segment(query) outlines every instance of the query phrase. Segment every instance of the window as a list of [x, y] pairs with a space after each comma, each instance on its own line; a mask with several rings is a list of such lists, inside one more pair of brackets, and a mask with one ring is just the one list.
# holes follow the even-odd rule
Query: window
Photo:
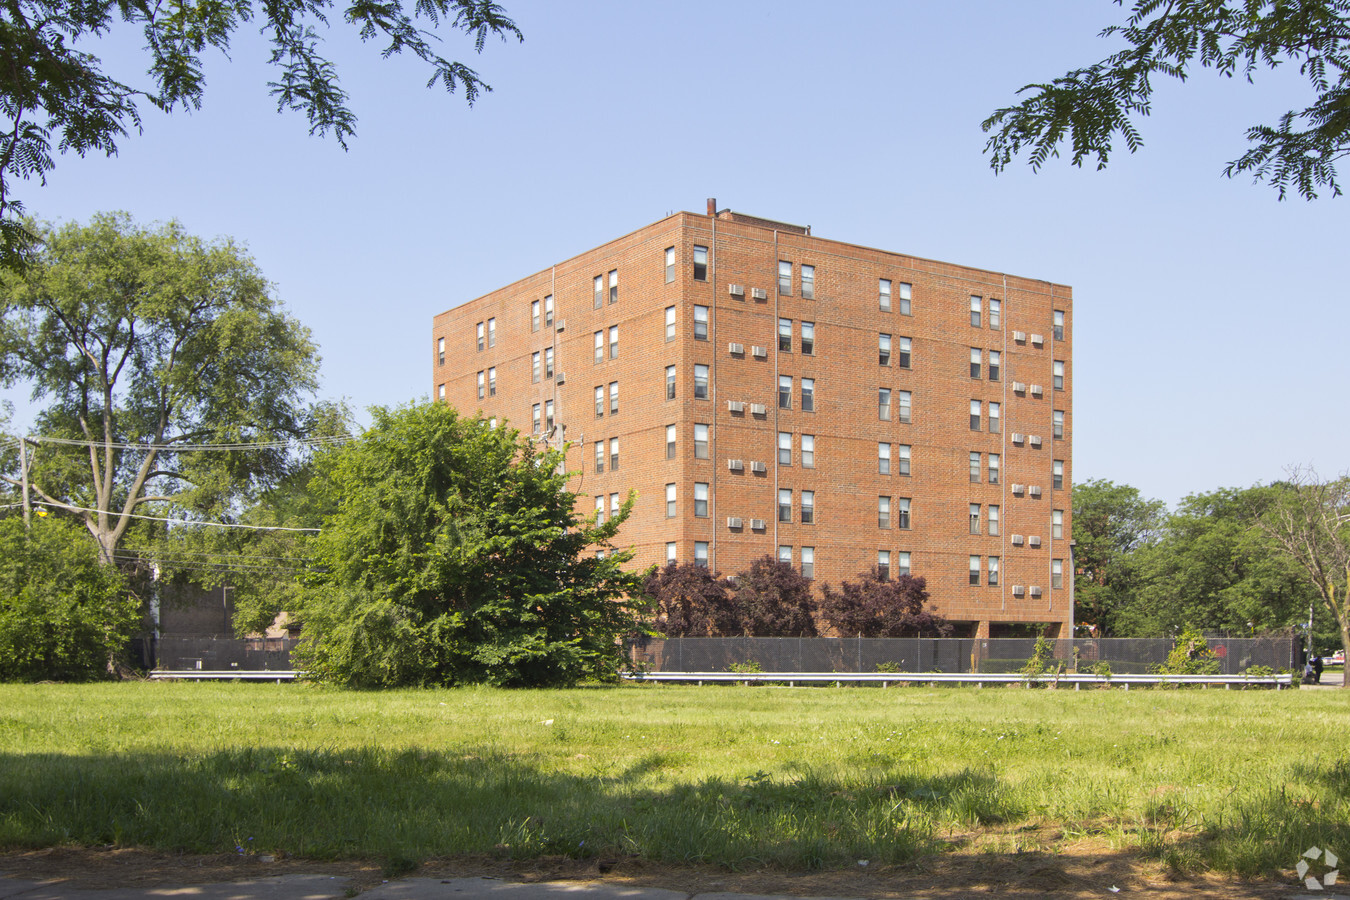
[[708, 542], [695, 542], [694, 547], [694, 562], [697, 567], [707, 568], [709, 564], [708, 557]]
[[988, 372], [990, 381], [995, 382], [1000, 381], [1001, 360], [1001, 356], [1000, 352], [991, 350], [989, 353], [989, 361]]
[[708, 517], [708, 509], [709, 487], [708, 483], [695, 483], [694, 488], [694, 513], [696, 517]]
[[1001, 301], [996, 299], [991, 298], [989, 302], [989, 328], [996, 329], [1000, 328], [1001, 308]]
[[884, 529], [890, 528], [890, 522], [891, 500], [890, 496], [878, 496], [878, 527]]
[[911, 473], [911, 446], [901, 444], [897, 446], [897, 471], [900, 476], [909, 476]]
[[604, 385], [597, 385], [594, 390], [594, 402], [595, 416], [598, 418], [603, 417], [604, 411], [604, 402], [605, 392]]
[[996, 556], [992, 556], [988, 558], [988, 576], [987, 583], [991, 586], [997, 586], [999, 583], [1000, 558]]
[[1000, 484], [1000, 455], [992, 453], [988, 455], [987, 466], [987, 480], [989, 484]]
[[886, 388], [880, 388], [878, 394], [878, 411], [879, 419], [883, 421], [889, 421], [891, 418], [891, 390]]
[[981, 534], [981, 505], [973, 503], [969, 505], [969, 533], [975, 535]]
[[978, 452], [969, 452], [969, 481], [972, 483], [979, 483], [981, 479], [981, 454]]
[[706, 281], [708, 268], [708, 248], [701, 246], [693, 246], [693, 279], [700, 281]]
[[792, 376], [779, 376], [778, 381], [778, 404], [781, 409], [791, 409], [792, 389]]
[[546, 431], [551, 431], [554, 426], [554, 400], [549, 400], [545, 402], [544, 424]]
[[540, 301], [536, 300], [531, 302], [531, 328], [532, 332], [538, 332], [540, 325], [540, 311], [541, 305]]
[[544, 357], [545, 361], [544, 368], [544, 377], [551, 379], [554, 375], [554, 351], [552, 347], [547, 347], [544, 352]]
[[697, 459], [709, 459], [709, 426], [706, 424], [694, 424], [694, 457]]
[[708, 340], [709, 327], [709, 308], [706, 306], [695, 305], [693, 318], [694, 322], [694, 339], [704, 341]]
[[973, 555], [969, 557], [969, 585], [977, 586], [981, 584], [982, 566], [981, 557]]
[[485, 371], [481, 370], [477, 373], [477, 398], [480, 400], [484, 399], [485, 395]]
[[970, 430], [978, 432], [982, 430], [982, 405], [981, 401], [975, 400], [970, 400], [969, 424]]
[[612, 270], [608, 273], [609, 287], [609, 303], [613, 304], [617, 302], [619, 293], [619, 278], [617, 270]]
[[489, 318], [487, 321], [487, 346], [490, 348], [495, 346], [495, 334], [496, 330], [495, 323], [495, 318]]
[[605, 464], [605, 441], [602, 439], [596, 441], [594, 446], [595, 466], [595, 470], [597, 474], [603, 473]]
[[801, 297], [804, 299], [814, 299], [814, 266], [804, 264], [801, 268]]
[[898, 414], [897, 418], [900, 423], [907, 424], [911, 422], [911, 391], [897, 391], [897, 398]]
[[496, 366], [488, 368], [488, 393], [489, 397], [496, 395]]
[[620, 445], [618, 436], [610, 439], [610, 468], [611, 472], [619, 470], [619, 449]]
[[778, 489], [777, 498], [778, 521], [781, 523], [790, 523], [792, 520], [792, 489]]
[[610, 514], [611, 518], [617, 516], [620, 511], [621, 506], [619, 493], [610, 493], [609, 498]]
[[552, 295], [547, 295], [544, 299], [544, 323], [545, 327], [552, 327], [554, 323], [554, 299]]
[[444, 400], [446, 396], [446, 387], [444, 383], [438, 384], [438, 397], [440, 400]]
[[792, 263], [789, 261], [782, 261], [780, 260], [778, 264], [778, 294], [785, 296], [791, 295], [792, 291]]
[[801, 464], [803, 468], [814, 468], [814, 446], [815, 436], [803, 434], [801, 437]]
[[801, 409], [805, 412], [810, 412], [814, 411], [814, 378], [803, 378], [801, 381]]
[[1001, 407], [999, 403], [994, 402], [990, 402], [988, 411], [989, 425], [988, 429], [989, 433], [999, 433], [1001, 429]]
[[970, 298], [970, 323], [972, 327], [981, 327], [982, 298], [973, 294]]
[[982, 351], [978, 348], [970, 348], [970, 365], [969, 369], [971, 379], [977, 379], [981, 378], [982, 364]]
[[709, 365], [696, 364], [694, 367], [694, 398], [704, 400], [709, 398]]
[[1054, 460], [1052, 466], [1053, 489], [1064, 489], [1064, 462], [1061, 460]]
[[594, 309], [599, 309], [603, 307], [604, 289], [604, 283], [603, 276], [597, 275], [593, 279], [594, 293]]
[[541, 353], [537, 351], [531, 354], [531, 373], [532, 383], [539, 383], [541, 375]]
[[443, 366], [445, 362], [445, 340], [443, 337], [438, 339], [437, 345], [438, 365]]
[[594, 333], [594, 364], [600, 364], [604, 358], [604, 335], [603, 331], [598, 331]]
[[903, 315], [911, 315], [911, 306], [912, 288], [911, 284], [902, 282], [898, 285], [899, 295], [899, 312]]
[[480, 322], [476, 324], [476, 331], [477, 351], [483, 351], [485, 346], [484, 337], [484, 322]]
[[780, 352], [789, 353], [792, 351], [792, 338], [793, 328], [791, 319], [778, 318], [778, 348]]
[[801, 549], [801, 573], [804, 578], [813, 579], [814, 575], [814, 547], [809, 547], [803, 546]]
[[1063, 587], [1063, 559], [1053, 559], [1051, 565], [1051, 588], [1059, 589]]
[[889, 443], [882, 442], [878, 444], [878, 474], [887, 475], [891, 474], [891, 448]]
[[678, 558], [677, 551], [677, 542], [668, 542], [666, 545], [666, 558], [667, 564], [675, 564]]
[[912, 340], [907, 337], [900, 337], [898, 340], [898, 365], [902, 368], [911, 368]]
[[777, 557], [778, 561], [788, 564], [790, 566], [792, 563], [792, 547], [789, 545], [779, 545], [777, 552]]
[[541, 430], [541, 405], [537, 403], [532, 405], [532, 432], [538, 434]]
[[666, 396], [667, 400], [672, 400], [676, 398], [676, 366], [667, 366], [665, 371], [666, 377]]
[[881, 311], [891, 311], [892, 307], [892, 282], [888, 279], [879, 279], [879, 307]]
[[1062, 391], [1064, 388], [1064, 383], [1065, 365], [1063, 361], [1053, 361], [1053, 389]]
[[778, 455], [777, 457], [779, 465], [788, 466], [792, 465], [792, 434], [789, 432], [778, 432], [777, 443]]
[[616, 415], [619, 411], [619, 383], [617, 381], [609, 383], [609, 410], [611, 415]]
[[910, 498], [897, 498], [897, 527], [903, 529], [910, 529]]
[[910, 564], [911, 554], [907, 551], [899, 551], [896, 555], [896, 572], [897, 576], [905, 576], [910, 574], [911, 570], [911, 562]]
[[595, 498], [595, 517], [597, 526], [603, 524], [605, 520], [605, 500], [604, 495], [597, 495]]
[[676, 483], [667, 483], [665, 488], [666, 517], [673, 518], [677, 515], [676, 496]]
[[1060, 410], [1053, 411], [1052, 426], [1052, 430], [1053, 438], [1061, 440], [1064, 436], [1064, 412]]
[[884, 582], [889, 580], [890, 562], [890, 551], [882, 550], [878, 551], [877, 572], [879, 580]]
[[988, 530], [988, 534], [992, 536], [998, 536], [1000, 532], [1000, 507], [997, 505], [990, 505], [987, 512]]
[[671, 424], [666, 426], [666, 459], [672, 459], [676, 458], [677, 425]]
[[496, 429], [498, 425], [498, 419], [494, 415], [489, 421], [489, 425], [491, 429]]
[[1063, 510], [1052, 510], [1051, 538], [1060, 539], [1063, 537]]
[[673, 283], [675, 279], [675, 249], [673, 246], [665, 249], [664, 254], [665, 278], [665, 283]]
[[676, 309], [673, 305], [665, 308], [665, 341], [669, 342], [674, 340], [676, 335]]
[[801, 524], [814, 524], [814, 491], [803, 490], [801, 496]]
[[619, 325], [614, 325], [609, 327], [609, 359], [617, 359], [619, 354]]
[[814, 322], [803, 321], [801, 324], [801, 353], [804, 355], [814, 355]]
[[890, 365], [892, 347], [892, 338], [890, 334], [883, 333], [879, 334], [878, 355], [879, 365], [886, 366]]
[[1053, 316], [1052, 335], [1054, 341], [1063, 341], [1065, 338], [1065, 313], [1061, 310], [1053, 310]]

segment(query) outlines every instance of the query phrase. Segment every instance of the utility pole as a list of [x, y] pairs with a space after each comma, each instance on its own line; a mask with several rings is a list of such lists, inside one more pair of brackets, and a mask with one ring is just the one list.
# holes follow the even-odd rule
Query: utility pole
[[22, 504], [25, 529], [31, 529], [31, 510], [28, 471], [27, 451], [28, 437], [24, 436], [20, 442], [22, 494]]

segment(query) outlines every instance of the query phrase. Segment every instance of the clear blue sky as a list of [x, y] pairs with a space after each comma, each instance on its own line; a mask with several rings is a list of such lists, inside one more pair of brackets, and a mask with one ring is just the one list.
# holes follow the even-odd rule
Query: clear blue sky
[[[495, 89], [470, 110], [459, 97], [423, 88], [427, 75], [410, 60], [385, 61], [342, 26], [327, 33], [359, 123], [350, 151], [309, 134], [301, 114], [277, 114], [266, 90], [265, 49], [251, 29], [238, 35], [230, 59], [209, 56], [204, 109], [168, 117], [146, 109], [144, 134], [126, 139], [116, 159], [61, 157], [46, 186], [22, 185], [19, 196], [44, 219], [85, 221], [95, 211], [123, 209], [145, 223], [176, 218], [203, 236], [230, 235], [246, 243], [290, 311], [310, 327], [323, 353], [324, 394], [356, 405], [395, 404], [428, 395], [431, 316], [681, 208], [700, 212], [711, 195], [724, 207], [812, 226], [814, 235], [1073, 285], [1075, 293], [1075, 476], [1123, 481], [1171, 504], [1190, 493], [1278, 479], [1289, 463], [1313, 464], [1326, 476], [1346, 469], [1350, 430], [1345, 411], [1350, 312], [1344, 272], [1350, 199], [1278, 202], [1272, 189], [1220, 177], [1224, 163], [1242, 153], [1244, 129], [1307, 99], [1308, 92], [1293, 72], [1261, 73], [1255, 86], [1202, 73], [1185, 85], [1159, 82], [1153, 116], [1143, 122], [1145, 151], [1117, 154], [1105, 172], [1054, 163], [1037, 175], [1022, 164], [998, 177], [986, 165], [980, 121], [1020, 87], [1097, 59], [1112, 49], [1097, 33], [1124, 13], [1108, 0], [937, 3], [690, 0], [680, 3], [505, 1], [527, 40], [490, 46], [475, 59], [468, 39], [449, 34], [445, 55], [472, 63]], [[144, 71], [137, 34], [129, 31], [90, 47], [126, 80]]]

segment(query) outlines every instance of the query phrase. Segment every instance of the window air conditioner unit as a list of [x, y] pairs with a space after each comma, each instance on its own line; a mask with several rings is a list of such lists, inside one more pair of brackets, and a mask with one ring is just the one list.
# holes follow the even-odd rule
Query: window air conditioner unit
[[1027, 391], [1027, 386], [1025, 383], [1014, 381], [1012, 387], [1013, 391], [1017, 393], [1023, 393]]
[[1038, 598], [1042, 596], [1042, 590], [1040, 586], [1030, 586], [1030, 596], [1033, 598]]
[[1025, 485], [1018, 483], [1012, 483], [1011, 488], [1012, 494], [1019, 495], [1023, 493], [1025, 489]]
[[565, 373], [559, 372], [556, 378], [556, 384], [565, 384]]
[[1024, 542], [1024, 537], [1020, 534], [1011, 534], [1011, 543], [1016, 546], [1022, 546]]
[[1012, 590], [1013, 596], [1018, 597], [1024, 596], [1025, 592], [1025, 588], [1020, 585], [1013, 585]]
[[766, 348], [757, 346], [752, 346], [752, 355], [757, 358], [767, 358], [767, 352]]
[[1042, 443], [1041, 437], [1038, 435], [1030, 435], [1028, 442], [1032, 447], [1040, 447]]
[[733, 355], [743, 355], [745, 351], [744, 344], [732, 342], [728, 346], [729, 353]]
[[1029, 547], [1036, 548], [1041, 546], [1041, 538], [1038, 536], [1030, 536], [1027, 543]]
[[1012, 443], [1019, 444], [1023, 443], [1025, 437], [1023, 433], [1013, 432], [1011, 436]]
[[743, 520], [739, 517], [728, 517], [727, 522], [727, 527], [730, 529], [741, 529], [743, 526]]
[[750, 404], [750, 410], [753, 416], [764, 416], [767, 412], [766, 406], [762, 404]]
[[729, 400], [727, 403], [729, 411], [733, 413], [743, 413], [745, 408], [745, 404], [743, 401], [735, 400]]
[[1041, 487], [1034, 485], [1028, 487], [1028, 494], [1032, 497], [1041, 497]]
[[751, 298], [758, 301], [767, 301], [767, 290], [760, 288], [751, 288]]
[[765, 531], [765, 520], [761, 519], [751, 519], [751, 529], [757, 531]]
[[766, 472], [766, 464], [759, 461], [751, 461], [751, 468], [752, 472], [762, 474]]
[[744, 467], [743, 465], [743, 461], [739, 459], [728, 459], [728, 468], [732, 471], [742, 471]]
[[1015, 342], [1024, 343], [1026, 340], [1026, 336], [1025, 332], [1019, 331], [1013, 331], [1013, 339]]
[[566, 320], [564, 319], [557, 320], [556, 330], [559, 332], [565, 331], [566, 327]]
[[1030, 385], [1030, 392], [1032, 396], [1038, 397], [1042, 396], [1043, 392], [1042, 386], [1037, 384]]
[[1031, 333], [1030, 338], [1032, 345], [1040, 346], [1044, 343], [1044, 339], [1042, 335], [1034, 333]]
[[743, 285], [737, 284], [729, 284], [728, 288], [730, 296], [744, 297], [745, 289]]

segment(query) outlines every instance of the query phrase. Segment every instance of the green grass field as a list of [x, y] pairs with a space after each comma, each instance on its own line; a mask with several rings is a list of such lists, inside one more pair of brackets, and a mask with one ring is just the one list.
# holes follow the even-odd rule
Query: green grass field
[[969, 842], [1036, 832], [1067, 843], [1089, 836], [1157, 857], [1180, 869], [1255, 875], [1289, 867], [1309, 845], [1350, 848], [1350, 758], [1345, 697], [1338, 691], [932, 689], [625, 686], [557, 691], [450, 690], [353, 693], [301, 685], [126, 683], [99, 685], [0, 685], [0, 849], [109, 844], [195, 852], [281, 853], [320, 859], [359, 857], [404, 863], [454, 854], [636, 856], [666, 863], [699, 862], [737, 868], [773, 866], [797, 870], [905, 862]]

